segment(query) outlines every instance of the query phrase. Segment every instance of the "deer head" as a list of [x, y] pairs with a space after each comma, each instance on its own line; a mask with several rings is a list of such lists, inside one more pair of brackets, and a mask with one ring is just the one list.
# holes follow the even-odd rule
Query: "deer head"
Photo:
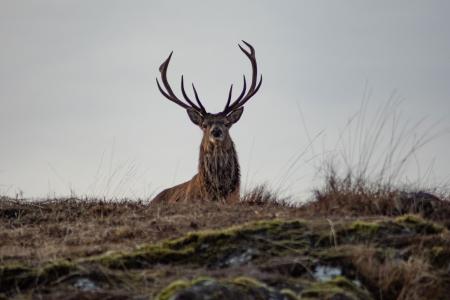
[[243, 89], [239, 96], [232, 102], [232, 96], [233, 84], [230, 88], [227, 101], [224, 110], [218, 113], [211, 113], [207, 112], [199, 97], [194, 85], [192, 83], [196, 104], [188, 97], [184, 87], [184, 79], [182, 74], [181, 79], [181, 89], [185, 102], [179, 99], [174, 93], [167, 79], [167, 71], [170, 60], [172, 56], [173, 51], [160, 67], [161, 78], [165, 91], [161, 86], [157, 78], [156, 80], [159, 90], [166, 98], [182, 107], [186, 110], [191, 121], [202, 129], [204, 134], [204, 140], [208, 141], [214, 144], [219, 144], [230, 139], [228, 129], [239, 120], [243, 112], [244, 105], [250, 98], [254, 96], [259, 89], [262, 83], [262, 74], [257, 84], [257, 66], [254, 48], [244, 40], [243, 42], [250, 50], [249, 52], [239, 45], [239, 47], [249, 59], [252, 66], [252, 78], [250, 87], [247, 92], [247, 85], [245, 75], [243, 77]]

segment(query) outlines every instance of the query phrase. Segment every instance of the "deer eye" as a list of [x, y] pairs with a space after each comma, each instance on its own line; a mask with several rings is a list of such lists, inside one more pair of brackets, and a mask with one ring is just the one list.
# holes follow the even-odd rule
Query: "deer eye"
[[203, 122], [201, 125], [202, 129], [206, 129], [208, 125], [206, 124], [208, 123]]

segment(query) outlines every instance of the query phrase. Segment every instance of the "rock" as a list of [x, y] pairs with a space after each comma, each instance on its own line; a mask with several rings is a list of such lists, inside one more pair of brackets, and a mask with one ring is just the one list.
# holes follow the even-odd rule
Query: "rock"
[[421, 214], [425, 216], [431, 215], [438, 206], [441, 201], [438, 197], [430, 193], [421, 191], [417, 192], [401, 192], [398, 196], [394, 198], [395, 207], [400, 214], [412, 213]]

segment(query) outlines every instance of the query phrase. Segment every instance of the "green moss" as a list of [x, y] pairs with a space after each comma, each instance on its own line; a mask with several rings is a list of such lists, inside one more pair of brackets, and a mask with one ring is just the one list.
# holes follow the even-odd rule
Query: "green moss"
[[243, 225], [230, 227], [222, 230], [211, 230], [192, 232], [180, 238], [164, 242], [163, 245], [172, 249], [179, 249], [189, 245], [193, 245], [215, 243], [219, 241], [227, 241], [231, 239], [241, 238], [250, 235], [260, 234], [273, 237], [273, 238], [277, 239], [288, 231], [292, 233], [292, 230], [297, 230], [306, 228], [305, 223], [298, 221], [269, 220], [267, 221], [261, 221], [249, 223]]
[[[158, 263], [192, 263], [204, 265], [208, 265], [217, 263], [224, 257], [239, 249], [247, 249], [246, 245], [258, 247], [264, 249], [276, 248], [276, 240], [290, 240], [294, 243], [296, 238], [301, 238], [301, 234], [306, 227], [301, 221], [289, 221], [271, 220], [269, 221], [261, 221], [228, 228], [221, 230], [213, 230], [192, 232], [180, 238], [166, 241], [156, 245], [144, 245], [135, 250], [128, 253], [120, 252], [108, 252], [99, 256], [86, 259], [87, 262], [96, 262], [110, 268], [135, 268], [144, 267]], [[274, 244], [269, 244], [261, 240], [249, 239], [249, 237], [264, 239], [274, 241]], [[300, 245], [307, 246], [307, 244], [304, 240]]]
[[364, 240], [371, 241], [375, 239], [381, 241], [386, 234], [396, 234], [401, 235], [408, 234], [432, 234], [441, 233], [444, 229], [442, 226], [426, 220], [416, 215], [403, 215], [405, 216], [398, 217], [392, 220], [385, 220], [373, 222], [361, 221], [356, 221], [343, 228], [343, 230], [339, 231], [337, 235], [340, 242], [351, 242]]
[[181, 290], [189, 287], [192, 286], [192, 283], [188, 281], [184, 280], [178, 280], [171, 283], [158, 294], [156, 299], [159, 300], [167, 300], [171, 299], [171, 297]]
[[225, 286], [228, 286], [228, 289], [237, 291], [243, 295], [248, 295], [250, 299], [268, 299], [263, 295], [269, 294], [275, 292], [275, 290], [269, 286], [257, 280], [257, 279], [245, 276], [240, 276], [230, 280], [230, 284], [225, 283]]
[[172, 283], [158, 294], [156, 300], [166, 300], [175, 298], [192, 299], [204, 299], [207, 294], [207, 298], [212, 300], [227, 299], [232, 295], [237, 299], [280, 299], [283, 297], [290, 300], [298, 300], [297, 295], [292, 291], [288, 289], [284, 289], [280, 291], [251, 277], [238, 277], [226, 280], [217, 280], [212, 278], [204, 277], [201, 279], [198, 278], [191, 281], [179, 280]]
[[395, 218], [395, 222], [400, 225], [406, 227], [411, 230], [412, 230], [417, 233], [428, 234], [434, 234], [441, 233], [444, 229], [444, 227], [430, 221], [428, 221], [417, 215], [413, 215], [407, 214], [409, 215], [405, 215]]
[[429, 261], [435, 266], [445, 266], [450, 264], [450, 248], [448, 247], [438, 246], [434, 246], [428, 251]]
[[315, 258], [324, 264], [328, 263], [341, 262], [349, 257], [353, 248], [345, 245], [344, 245], [342, 246], [341, 246], [326, 248], [319, 249], [310, 254], [310, 256]]
[[7, 277], [19, 276], [19, 275], [30, 271], [30, 268], [20, 264], [16, 263], [8, 265], [0, 266], [0, 278]]
[[404, 223], [417, 224], [421, 224], [425, 221], [420, 216], [416, 215], [406, 214], [408, 215], [403, 215], [396, 218], [395, 219], [396, 222], [399, 223]]
[[348, 297], [344, 299], [365, 300], [373, 299], [369, 294], [369, 293], [359, 288], [352, 282], [343, 276], [339, 276], [329, 281], [315, 283], [305, 289], [301, 294], [301, 299], [330, 299], [333, 297], [338, 297], [338, 295]]
[[253, 278], [244, 276], [240, 276], [233, 279], [231, 282], [237, 285], [238, 285], [246, 287], [253, 287], [268, 288], [267, 285]]
[[239, 277], [223, 281], [207, 278], [208, 284], [201, 284], [205, 282], [196, 280], [192, 281], [179, 280], [172, 283], [161, 292], [157, 297], [158, 300], [167, 300], [183, 293], [192, 297], [192, 299], [197, 299], [196, 297], [207, 293], [211, 299], [223, 299], [224, 295], [233, 295], [238, 298], [243, 297], [246, 299], [268, 299], [284, 297], [289, 300], [308, 299], [332, 299], [334, 297], [345, 296], [345, 299], [366, 300], [372, 299], [368, 292], [359, 288], [353, 283], [345, 277], [339, 276], [334, 279], [323, 283], [313, 282], [309, 282], [306, 287], [300, 294], [296, 294], [291, 288], [285, 287], [279, 290], [250, 277]]
[[65, 275], [69, 273], [78, 269], [77, 265], [75, 263], [67, 261], [68, 260], [61, 260], [57, 261], [51, 262], [45, 265], [41, 268], [37, 269], [37, 276], [42, 280], [51, 280], [60, 276]]
[[372, 222], [356, 221], [351, 224], [350, 223], [349, 229], [358, 233], [364, 236], [371, 236], [377, 233], [380, 229], [380, 225], [378, 223]]
[[173, 250], [162, 245], [150, 245], [128, 253], [124, 252], [108, 252], [102, 255], [86, 259], [85, 262], [98, 263], [109, 268], [140, 268], [158, 263], [176, 263], [191, 258], [194, 253], [194, 249], [191, 247], [186, 247], [185, 249]]
[[4, 266], [0, 266], [0, 291], [6, 291], [12, 288], [10, 287], [26, 288], [33, 285], [51, 282], [57, 278], [68, 274], [73, 271], [77, 270], [77, 266], [73, 263], [66, 260], [58, 260], [45, 264], [41, 267], [35, 268], [17, 264]]
[[282, 289], [280, 292], [286, 299], [291, 300], [300, 300], [301, 298], [293, 291], [289, 289]]
[[379, 237], [380, 237], [380, 233], [386, 229], [383, 223], [379, 222], [370, 222], [358, 220], [351, 223], [343, 226], [337, 231], [336, 235], [338, 244], [344, 244], [365, 241], [371, 241]]
[[208, 276], [201, 276], [197, 277], [193, 280], [191, 281], [192, 285], [193, 285], [205, 282], [213, 281], [214, 279]]

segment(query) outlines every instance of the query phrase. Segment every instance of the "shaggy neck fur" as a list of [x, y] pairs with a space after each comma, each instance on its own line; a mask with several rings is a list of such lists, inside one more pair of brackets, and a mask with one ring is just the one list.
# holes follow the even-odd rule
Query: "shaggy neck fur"
[[237, 154], [234, 147], [234, 143], [228, 135], [223, 142], [216, 144], [209, 141], [205, 135], [200, 148], [199, 168], [198, 173], [198, 179], [203, 190], [203, 194], [211, 200], [221, 200], [225, 199], [233, 192], [239, 189], [240, 179], [240, 171]]

